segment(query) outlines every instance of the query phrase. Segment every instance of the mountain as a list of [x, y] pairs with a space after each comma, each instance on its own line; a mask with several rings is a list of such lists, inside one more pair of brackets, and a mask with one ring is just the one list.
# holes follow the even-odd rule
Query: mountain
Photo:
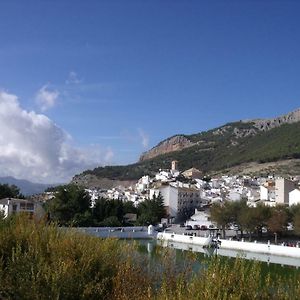
[[137, 163], [125, 166], [115, 166], [99, 167], [92, 170], [88, 170], [80, 174], [75, 176], [73, 180], [78, 183], [86, 176], [91, 176], [94, 178], [104, 178], [112, 180], [135, 180], [146, 174], [152, 175], [160, 168], [170, 168], [171, 160], [178, 160], [181, 171], [194, 167], [208, 173], [215, 173], [220, 171], [249, 163], [255, 163], [259, 165], [267, 163], [293, 159], [297, 161], [300, 157], [300, 109], [299, 109], [284, 115], [275, 118], [265, 119], [241, 120], [236, 122], [228, 123], [220, 127], [210, 130], [190, 135], [175, 135], [161, 142], [156, 146], [147, 152], [143, 153]]
[[[268, 119], [242, 120], [241, 121], [227, 124], [219, 128], [214, 129], [210, 131], [192, 135], [189, 136], [185, 135], [177, 135], [169, 138], [161, 142], [156, 146], [150, 150], [142, 154], [140, 158], [140, 162], [153, 158], [160, 155], [175, 151], [182, 150], [186, 148], [191, 147], [195, 145], [206, 144], [207, 147], [211, 144], [208, 142], [214, 142], [215, 139], [211, 139], [209, 136], [209, 132], [216, 136], [225, 136], [232, 139], [232, 143], [238, 144], [240, 138], [249, 136], [253, 136], [261, 132], [268, 131], [275, 128], [279, 127], [285, 124], [291, 124], [296, 123], [300, 121], [300, 109], [299, 109], [279, 117]], [[231, 138], [227, 134], [231, 132]]]
[[56, 185], [47, 184], [33, 183], [29, 181], [25, 180], [17, 179], [13, 177], [0, 177], [0, 183], [3, 184], [15, 185], [19, 188], [21, 193], [25, 196], [27, 196], [44, 192], [48, 187], [51, 187]]

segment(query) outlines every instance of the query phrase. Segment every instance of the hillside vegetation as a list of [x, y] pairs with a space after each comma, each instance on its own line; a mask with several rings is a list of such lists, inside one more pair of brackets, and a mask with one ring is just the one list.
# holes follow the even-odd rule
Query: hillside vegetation
[[184, 136], [194, 143], [194, 145], [181, 150], [159, 155], [154, 158], [129, 165], [123, 166], [114, 166], [100, 167], [83, 172], [80, 176], [90, 174], [95, 175], [100, 178], [105, 178], [123, 180], [134, 180], [139, 178], [144, 175], [152, 175], [161, 168], [170, 168], [171, 160], [178, 160], [180, 171], [195, 167], [205, 172], [210, 173], [240, 165], [240, 164], [252, 162], [263, 163], [296, 158], [300, 158], [300, 122], [289, 124], [284, 124], [266, 131], [260, 131], [254, 126], [252, 122], [247, 123], [243, 122], [237, 122], [233, 123], [229, 123], [219, 128], [196, 134]]

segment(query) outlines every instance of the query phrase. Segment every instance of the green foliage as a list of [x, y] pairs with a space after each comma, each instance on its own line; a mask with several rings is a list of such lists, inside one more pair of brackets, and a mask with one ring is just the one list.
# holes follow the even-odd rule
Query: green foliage
[[211, 216], [211, 220], [217, 223], [218, 227], [222, 228], [223, 234], [223, 238], [225, 238], [225, 230], [230, 224], [234, 222], [234, 214], [232, 210], [231, 209], [232, 207], [231, 202], [227, 202], [223, 203], [215, 203], [211, 206], [210, 210]]
[[267, 223], [269, 229], [272, 233], [276, 233], [280, 234], [286, 231], [288, 216], [287, 210], [285, 206], [276, 206], [276, 207], [272, 209], [272, 212], [270, 217]]
[[65, 186], [60, 186], [57, 191], [54, 198], [49, 202], [49, 206], [47, 208], [50, 214], [52, 220], [57, 221], [59, 224], [67, 226], [85, 226], [89, 225], [91, 217], [90, 208], [90, 199], [89, 194], [79, 187], [75, 185], [69, 185]]
[[4, 184], [0, 184], [0, 199], [7, 198], [24, 198], [24, 197], [20, 192], [19, 188], [17, 186], [13, 185]]
[[[100, 226], [121, 226], [123, 223], [123, 218], [124, 216], [127, 212], [125, 208], [130, 206], [129, 205], [125, 206], [121, 200], [110, 200], [103, 198], [101, 198], [96, 201], [95, 207], [93, 208], [93, 212], [94, 224]], [[117, 225], [104, 225], [107, 224], [115, 224]]]
[[238, 225], [240, 232], [246, 231], [249, 235], [250, 241], [253, 234], [262, 235], [262, 228], [266, 227], [270, 233], [282, 234], [286, 232], [289, 219], [294, 226], [294, 231], [296, 234], [300, 234], [300, 205], [289, 207], [277, 205], [276, 207], [271, 207], [260, 204], [255, 207], [248, 207], [245, 200], [234, 202], [226, 201], [223, 203], [216, 203], [212, 205], [210, 209], [211, 215], [211, 220], [217, 223], [219, 227], [223, 230], [231, 225]]
[[293, 205], [290, 209], [291, 220], [293, 225], [294, 225], [294, 230], [296, 234], [300, 235], [300, 204], [296, 205]]
[[163, 197], [162, 197], [160, 193], [158, 196], [154, 195], [152, 199], [147, 199], [139, 204], [138, 208], [138, 212], [139, 216], [137, 222], [140, 225], [144, 225], [155, 224], [160, 223], [161, 219], [162, 218], [166, 216], [166, 211], [164, 205]]
[[111, 216], [109, 217], [104, 219], [100, 224], [101, 226], [106, 227], [117, 227], [122, 225], [118, 218], [115, 216]]
[[46, 208], [50, 215], [51, 220], [56, 222], [61, 225], [68, 226], [119, 226], [124, 225], [123, 218], [126, 213], [136, 213], [136, 208], [134, 207], [132, 202], [128, 203], [124, 203], [120, 200], [113, 200], [102, 198], [97, 200], [93, 208], [90, 207], [91, 201], [89, 194], [83, 189], [75, 185], [59, 186], [58, 188], [54, 199], [50, 200]]

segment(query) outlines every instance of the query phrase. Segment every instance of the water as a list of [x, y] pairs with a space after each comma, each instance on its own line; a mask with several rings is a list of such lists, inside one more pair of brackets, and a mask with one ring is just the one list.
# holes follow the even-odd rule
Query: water
[[[296, 274], [300, 274], [300, 260], [295, 258], [271, 255], [267, 255], [251, 252], [241, 252], [232, 250], [218, 249], [205, 249], [201, 246], [191, 245], [175, 242], [164, 242], [153, 240], [146, 240], [140, 239], [135, 241], [138, 245], [138, 251], [148, 256], [151, 261], [155, 263], [158, 259], [159, 253], [159, 248], [171, 249], [170, 250], [173, 254], [179, 269], [183, 264], [189, 254], [193, 254], [196, 258], [193, 264], [192, 268], [196, 273], [207, 264], [208, 260], [217, 255], [223, 257], [225, 262], [227, 260], [233, 261], [234, 258], [241, 257], [247, 260], [253, 260], [263, 262], [261, 263], [262, 269], [262, 276], [269, 273], [273, 275], [288, 276], [292, 276]], [[125, 240], [123, 242], [131, 243], [133, 241]]]
[[[111, 234], [118, 238], [132, 238], [123, 240], [120, 242], [130, 243], [134, 242], [138, 243], [138, 248], [139, 252], [147, 256], [152, 263], [158, 262], [159, 249], [160, 247], [174, 250], [175, 260], [178, 265], [184, 264], [186, 257], [190, 252], [197, 256], [197, 261], [192, 268], [197, 271], [205, 261], [216, 255], [229, 259], [233, 259], [237, 257], [241, 257], [247, 260], [261, 261], [263, 271], [267, 273], [269, 272], [279, 274], [291, 274], [295, 273], [300, 274], [300, 259], [291, 257], [264, 254], [245, 251], [238, 251], [226, 249], [206, 249], [201, 246], [176, 242], [166, 241], [158, 241], [154, 239], [146, 239], [147, 235], [146, 228], [141, 227], [138, 231], [135, 227], [134, 233], [132, 230], [127, 228], [125, 232], [117, 231], [117, 232], [109, 233], [108, 238]], [[104, 229], [99, 230], [95, 229], [86, 228], [82, 230], [86, 233], [102, 237], [107, 237], [106, 231], [110, 232], [110, 230]]]

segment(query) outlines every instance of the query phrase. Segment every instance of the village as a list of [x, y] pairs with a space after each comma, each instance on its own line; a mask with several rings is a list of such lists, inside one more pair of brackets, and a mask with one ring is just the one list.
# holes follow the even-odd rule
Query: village
[[285, 178], [273, 176], [263, 177], [237, 176], [225, 176], [209, 178], [205, 177], [201, 171], [195, 168], [192, 168], [181, 173], [178, 170], [178, 162], [173, 160], [170, 169], [160, 169], [153, 178], [147, 175], [140, 178], [136, 184], [127, 188], [121, 186], [106, 190], [100, 189], [87, 189], [91, 197], [92, 201], [91, 206], [95, 205], [96, 200], [102, 197], [109, 199], [116, 199], [133, 202], [135, 206], [144, 201], [160, 194], [163, 198], [168, 218], [164, 221], [167, 223], [182, 223], [189, 219], [196, 219], [196, 222], [185, 223], [192, 226], [196, 224], [208, 227], [214, 225], [209, 220], [209, 208], [211, 204], [226, 201], [237, 201], [246, 200], [249, 207], [256, 207], [259, 203], [268, 206], [284, 205], [289, 206], [300, 204], [299, 177]]
[[[152, 177], [146, 175], [139, 179], [137, 183], [128, 187], [120, 186], [110, 189], [92, 188], [86, 189], [90, 196], [91, 201], [90, 205], [92, 209], [95, 205], [97, 200], [101, 198], [117, 200], [124, 202], [131, 201], [136, 208], [142, 202], [148, 199], [161, 195], [163, 200], [167, 215], [162, 221], [165, 225], [176, 224], [184, 225], [192, 229], [205, 229], [217, 227], [210, 219], [210, 207], [213, 203], [232, 202], [244, 200], [249, 207], [256, 207], [259, 203], [272, 207], [279, 205], [292, 206], [300, 203], [299, 177], [285, 178], [273, 176], [263, 177], [237, 176], [231, 176], [227, 175], [211, 178], [204, 176], [202, 172], [196, 168], [192, 168], [183, 172], [178, 171], [178, 161], [172, 161], [170, 169], [161, 169]], [[55, 192], [46, 192], [27, 199], [0, 199], [0, 208], [6, 217], [14, 212], [25, 211], [35, 214], [42, 215], [43, 211], [42, 207], [44, 203], [54, 198]], [[135, 221], [136, 216], [133, 213], [129, 218]]]

